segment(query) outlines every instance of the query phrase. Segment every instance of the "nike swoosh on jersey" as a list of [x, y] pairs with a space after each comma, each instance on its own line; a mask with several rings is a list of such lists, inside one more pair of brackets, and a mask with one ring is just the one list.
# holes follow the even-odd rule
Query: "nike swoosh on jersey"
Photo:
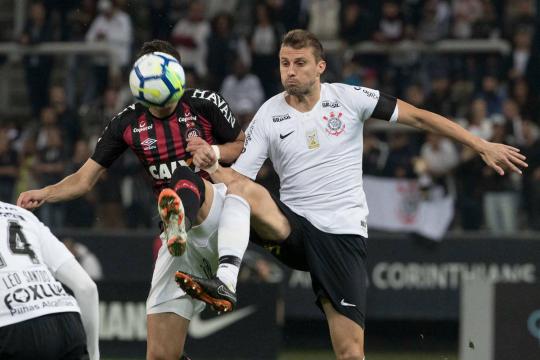
[[344, 301], [346, 300], [342, 299], [340, 303], [342, 306], [355, 307], [357, 306], [354, 304], [348, 303]]
[[231, 313], [222, 315], [211, 319], [201, 319], [199, 314], [195, 315], [191, 321], [188, 330], [188, 334], [192, 337], [196, 339], [204, 338], [213, 334], [235, 323], [252, 314], [256, 311], [256, 306], [253, 305], [237, 310]]
[[284, 135], [280, 134], [280, 139], [284, 139], [290, 135], [294, 132], [294, 130]]

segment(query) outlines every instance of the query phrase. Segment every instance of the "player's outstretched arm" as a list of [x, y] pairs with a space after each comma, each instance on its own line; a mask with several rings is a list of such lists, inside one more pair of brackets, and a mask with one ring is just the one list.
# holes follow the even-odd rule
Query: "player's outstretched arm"
[[42, 205], [46, 202], [56, 202], [74, 199], [83, 195], [91, 190], [99, 178], [106, 169], [93, 160], [89, 158], [82, 167], [76, 172], [66, 177], [58, 183], [39, 189], [22, 192], [19, 196], [17, 202], [18, 206], [28, 209], [34, 209]]
[[398, 122], [412, 126], [417, 128], [449, 137], [471, 148], [480, 154], [485, 163], [496, 171], [498, 174], [503, 175], [505, 169], [521, 174], [520, 168], [525, 168], [529, 165], [525, 162], [526, 157], [520, 153], [519, 149], [508, 145], [486, 141], [474, 135], [456, 123], [442, 116], [426, 110], [420, 109], [399, 99], [398, 101]]
[[91, 360], [99, 360], [99, 299], [97, 287], [95, 283], [76, 260], [72, 258], [59, 267], [54, 275], [56, 279], [68, 286], [72, 290], [81, 310], [81, 317], [85, 331], [87, 340], [87, 347]]

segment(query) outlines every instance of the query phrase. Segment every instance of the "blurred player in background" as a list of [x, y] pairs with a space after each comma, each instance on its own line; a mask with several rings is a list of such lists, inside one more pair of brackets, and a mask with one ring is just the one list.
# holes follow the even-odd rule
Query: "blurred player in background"
[[[77, 359], [99, 360], [99, 308], [98, 293], [96, 285], [64, 245], [30, 212], [11, 204], [0, 202], [0, 290], [3, 300], [0, 304], [0, 359], [41, 359], [46, 360]], [[65, 291], [61, 283], [69, 287], [73, 292], [75, 298]]]
[[[161, 246], [153, 275], [152, 284], [147, 303], [148, 350], [146, 355], [150, 359], [177, 359], [182, 355], [189, 322], [194, 315], [204, 309], [205, 304], [188, 296], [174, 283], [174, 272], [179, 269], [193, 271], [207, 278], [216, 291], [204, 295], [214, 297], [208, 302], [218, 310], [231, 311], [236, 301], [235, 290], [240, 263], [248, 242], [247, 238], [241, 243], [236, 239], [218, 244], [211, 236], [216, 233], [225, 190], [223, 185], [213, 185], [199, 176], [208, 178], [207, 174], [192, 166], [191, 163], [210, 164], [220, 160], [226, 163], [233, 163], [243, 148], [244, 134], [225, 100], [215, 92], [197, 89], [187, 89], [179, 100], [163, 107], [146, 107], [138, 103], [129, 106], [110, 121], [98, 142], [94, 153], [78, 171], [57, 183], [38, 190], [27, 191], [20, 194], [17, 204], [28, 209], [34, 209], [45, 203], [69, 200], [83, 195], [93, 187], [103, 172], [128, 148], [135, 153], [152, 179], [158, 200], [158, 209], [164, 224], [164, 232], [161, 237], [166, 246]], [[143, 45], [138, 57], [152, 53], [159, 52], [171, 55], [179, 62], [181, 55], [168, 43], [157, 39]]]
[[[310, 272], [317, 303], [326, 316], [334, 351], [338, 359], [362, 360], [364, 356], [364, 329], [367, 284], [366, 257], [368, 208], [362, 186], [363, 123], [371, 117], [405, 124], [452, 138], [475, 150], [489, 166], [502, 176], [505, 169], [522, 174], [518, 167], [526, 167], [525, 158], [517, 149], [506, 145], [484, 141], [446, 118], [421, 109], [373, 89], [342, 84], [321, 83], [320, 78], [326, 67], [322, 45], [314, 35], [304, 30], [293, 30], [286, 34], [282, 42], [279, 56], [281, 80], [286, 91], [268, 100], [259, 110], [247, 130], [245, 147], [241, 155], [231, 169], [212, 169], [212, 179], [227, 184], [229, 193], [247, 200], [252, 215], [242, 210], [247, 206], [231, 204], [220, 219], [219, 240], [241, 237], [240, 229], [252, 226], [256, 234], [252, 239], [268, 247], [276, 257], [292, 268]], [[271, 160], [280, 179], [280, 199], [273, 198], [265, 188], [252, 181], [267, 158]], [[178, 274], [190, 286], [200, 280], [189, 274]]]

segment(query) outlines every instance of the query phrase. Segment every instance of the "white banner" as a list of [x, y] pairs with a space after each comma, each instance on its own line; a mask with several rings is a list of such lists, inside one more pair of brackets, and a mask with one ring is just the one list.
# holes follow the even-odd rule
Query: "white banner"
[[370, 228], [387, 231], [414, 232], [435, 240], [440, 240], [444, 235], [454, 215], [454, 199], [449, 195], [445, 195], [441, 186], [432, 187], [427, 193], [421, 191], [416, 180], [401, 179], [364, 176], [363, 181], [369, 209], [368, 224]]

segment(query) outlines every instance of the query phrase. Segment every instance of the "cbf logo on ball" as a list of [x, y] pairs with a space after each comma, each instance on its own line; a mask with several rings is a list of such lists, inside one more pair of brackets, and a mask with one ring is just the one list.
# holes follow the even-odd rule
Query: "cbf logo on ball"
[[326, 132], [331, 135], [336, 136], [338, 136], [345, 131], [345, 123], [341, 120], [342, 114], [341, 112], [336, 115], [334, 112], [330, 112], [329, 116], [323, 116], [323, 121], [324, 119], [327, 123]]
[[179, 100], [184, 93], [185, 75], [183, 68], [175, 58], [170, 55], [160, 52], [154, 52], [141, 56], [135, 63], [129, 77], [130, 88], [133, 95], [139, 102], [146, 106], [164, 107]]

